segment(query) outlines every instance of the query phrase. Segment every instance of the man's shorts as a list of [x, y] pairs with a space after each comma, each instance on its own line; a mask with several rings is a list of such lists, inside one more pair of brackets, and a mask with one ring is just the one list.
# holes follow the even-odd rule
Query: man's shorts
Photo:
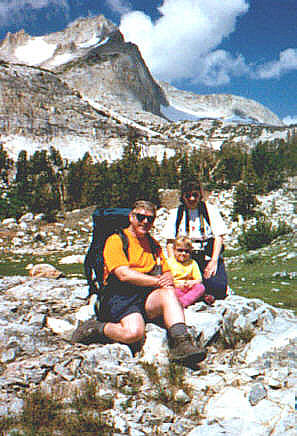
[[143, 317], [145, 321], [148, 321], [145, 311], [145, 305], [147, 297], [155, 290], [155, 288], [138, 286], [121, 282], [117, 280], [114, 280], [104, 288], [102, 303], [100, 309], [100, 321], [118, 323], [126, 316], [133, 313], [140, 313]]

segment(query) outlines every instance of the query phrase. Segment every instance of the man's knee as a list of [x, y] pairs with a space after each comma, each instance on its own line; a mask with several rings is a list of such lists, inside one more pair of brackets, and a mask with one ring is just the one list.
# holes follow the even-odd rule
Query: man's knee
[[177, 298], [176, 291], [174, 287], [165, 287], [167, 288], [161, 288], [163, 298], [175, 299]]
[[131, 344], [139, 341], [143, 338], [144, 334], [144, 327], [139, 325], [136, 325], [134, 326], [125, 327], [124, 329], [123, 336], [123, 342], [128, 343], [126, 344]]

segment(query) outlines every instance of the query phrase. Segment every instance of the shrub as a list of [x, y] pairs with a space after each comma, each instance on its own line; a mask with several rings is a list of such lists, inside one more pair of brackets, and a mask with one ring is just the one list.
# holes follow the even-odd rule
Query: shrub
[[217, 340], [218, 347], [222, 347], [222, 349], [232, 349], [234, 350], [242, 345], [249, 343], [255, 335], [254, 329], [250, 326], [242, 327], [234, 327], [235, 322], [237, 316], [233, 315], [228, 318], [224, 319], [220, 334]]
[[242, 232], [239, 238], [239, 243], [241, 247], [249, 250], [254, 249], [260, 248], [270, 244], [276, 238], [292, 231], [291, 227], [287, 224], [279, 221], [277, 226], [275, 228], [272, 223], [264, 217], [260, 217], [255, 224], [248, 228], [245, 226], [242, 227]]

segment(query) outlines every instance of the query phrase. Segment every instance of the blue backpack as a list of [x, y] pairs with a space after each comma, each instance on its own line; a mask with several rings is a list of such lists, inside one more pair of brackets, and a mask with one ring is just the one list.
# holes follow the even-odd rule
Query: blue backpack
[[93, 229], [92, 240], [85, 258], [84, 265], [85, 274], [89, 288], [89, 295], [96, 294], [100, 297], [101, 291], [103, 287], [103, 279], [104, 265], [103, 252], [106, 239], [111, 235], [115, 233], [119, 234], [123, 242], [123, 248], [126, 255], [128, 258], [128, 241], [122, 229], [129, 226], [129, 214], [132, 209], [126, 208], [97, 208], [92, 215], [93, 219]]

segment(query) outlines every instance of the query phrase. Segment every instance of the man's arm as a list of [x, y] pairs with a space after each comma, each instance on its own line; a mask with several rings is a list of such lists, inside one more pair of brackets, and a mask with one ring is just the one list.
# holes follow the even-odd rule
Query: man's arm
[[164, 273], [159, 276], [155, 276], [148, 274], [143, 273], [132, 269], [128, 266], [120, 266], [115, 268], [113, 272], [116, 276], [121, 282], [127, 282], [138, 286], [151, 287], [156, 287], [154, 288], [173, 286], [173, 279], [171, 273], [169, 272]]

